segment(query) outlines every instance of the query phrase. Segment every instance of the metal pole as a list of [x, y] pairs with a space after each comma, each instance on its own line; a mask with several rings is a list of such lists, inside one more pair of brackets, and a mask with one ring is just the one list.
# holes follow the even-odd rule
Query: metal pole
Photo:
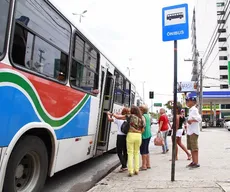
[[81, 24], [81, 19], [82, 15], [80, 15], [79, 21]]
[[[203, 101], [203, 67], [202, 58], [200, 61], [200, 86], [199, 101], [199, 112], [202, 118]], [[202, 131], [202, 121], [200, 124], [200, 131]]]
[[174, 96], [173, 113], [173, 134], [172, 138], [173, 142], [172, 151], [172, 156], [171, 173], [171, 181], [175, 181], [175, 167], [176, 151], [176, 118], [177, 112], [176, 114], [177, 102], [177, 40], [175, 40], [174, 43]]

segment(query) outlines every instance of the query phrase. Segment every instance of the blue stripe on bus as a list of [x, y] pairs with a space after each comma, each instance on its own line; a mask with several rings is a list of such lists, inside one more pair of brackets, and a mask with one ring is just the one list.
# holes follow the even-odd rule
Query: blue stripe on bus
[[[41, 122], [38, 117], [33, 108], [30, 102], [26, 96], [22, 92], [15, 88], [11, 87], [0, 87], [0, 123], [1, 127], [0, 128], [0, 146], [8, 146], [10, 142], [19, 129], [25, 125], [29, 123], [36, 122]], [[89, 99], [76, 116], [61, 129], [55, 131], [56, 133], [57, 139], [62, 139], [74, 137], [84, 136], [88, 135], [89, 116], [91, 99]]]

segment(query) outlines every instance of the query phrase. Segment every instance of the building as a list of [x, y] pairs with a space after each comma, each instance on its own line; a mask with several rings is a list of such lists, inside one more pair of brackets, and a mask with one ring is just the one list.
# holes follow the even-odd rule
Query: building
[[[207, 108], [207, 104], [215, 106], [215, 110], [217, 103], [220, 107], [220, 117], [224, 115], [227, 111], [230, 111], [230, 89], [229, 83], [230, 81], [230, 38], [229, 40], [230, 34], [230, 0], [210, 0], [206, 1], [196, 1], [195, 7], [193, 11], [193, 16], [191, 25], [192, 53], [193, 62], [192, 77], [192, 81], [198, 80], [200, 72], [200, 68], [198, 62], [198, 60], [202, 59], [203, 67], [203, 93], [204, 91], [203, 100], [204, 105], [203, 108], [203, 114], [209, 114], [214, 115], [213, 120], [215, 121], [217, 113], [207, 112], [212, 110], [213, 107]], [[229, 99], [223, 98], [225, 97], [229, 97]]]

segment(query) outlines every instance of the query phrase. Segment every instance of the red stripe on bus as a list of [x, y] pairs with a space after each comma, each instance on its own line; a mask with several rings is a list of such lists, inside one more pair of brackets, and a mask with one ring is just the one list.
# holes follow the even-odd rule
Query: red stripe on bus
[[35, 88], [41, 100], [43, 105], [50, 115], [51, 115], [57, 118], [65, 115], [75, 107], [81, 100], [85, 95], [85, 93], [57, 83], [34, 75], [26, 72], [21, 71], [13, 67], [0, 62], [0, 68], [6, 68], [14, 70], [22, 74], [28, 78]]

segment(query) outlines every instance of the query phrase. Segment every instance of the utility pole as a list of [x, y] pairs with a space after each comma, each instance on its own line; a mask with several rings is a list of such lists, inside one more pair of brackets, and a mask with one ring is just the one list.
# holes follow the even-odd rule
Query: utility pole
[[142, 82], [143, 86], [143, 102], [145, 105], [145, 94], [144, 91], [145, 93], [145, 88], [144, 87], [145, 81]]
[[[199, 94], [199, 112], [202, 118], [203, 101], [203, 65], [202, 58], [199, 63], [200, 65], [200, 79]], [[200, 131], [202, 131], [202, 121], [200, 124]]]

